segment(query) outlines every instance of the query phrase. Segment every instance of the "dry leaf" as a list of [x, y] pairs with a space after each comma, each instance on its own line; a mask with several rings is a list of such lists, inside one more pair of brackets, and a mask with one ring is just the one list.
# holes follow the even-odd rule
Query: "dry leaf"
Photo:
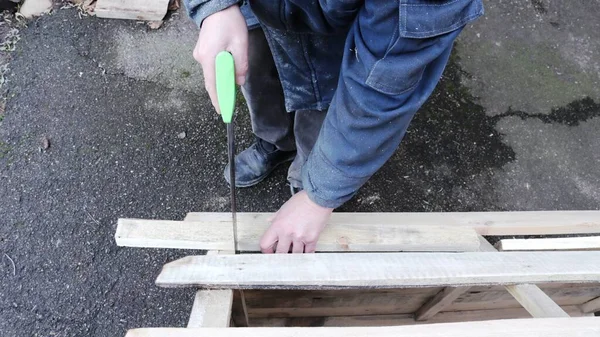
[[164, 21], [151, 21], [149, 22], [148, 23], [148, 27], [153, 30], [159, 29], [162, 25]]

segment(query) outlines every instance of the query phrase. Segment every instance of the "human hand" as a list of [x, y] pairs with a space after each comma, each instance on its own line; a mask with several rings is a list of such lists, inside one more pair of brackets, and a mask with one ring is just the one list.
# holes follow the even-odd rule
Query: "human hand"
[[211, 101], [218, 113], [220, 114], [216, 91], [215, 66], [215, 59], [218, 53], [223, 51], [227, 51], [231, 53], [234, 59], [236, 76], [236, 83], [243, 86], [248, 68], [248, 33], [246, 23], [238, 5], [234, 5], [211, 15], [204, 19], [193, 54], [194, 58], [201, 64], [203, 71], [206, 91], [208, 91]]
[[271, 225], [261, 238], [260, 245], [262, 253], [287, 253], [291, 251], [293, 253], [315, 253], [317, 242], [320, 234], [326, 225], [329, 219], [333, 209], [320, 206], [313, 202], [305, 191], [301, 191], [288, 200], [273, 217]]

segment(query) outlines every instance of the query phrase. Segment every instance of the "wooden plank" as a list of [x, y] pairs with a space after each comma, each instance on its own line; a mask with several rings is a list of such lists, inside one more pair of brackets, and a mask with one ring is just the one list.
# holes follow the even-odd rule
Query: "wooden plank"
[[420, 321], [427, 320], [431, 318], [441, 311], [455, 300], [462, 295], [472, 287], [466, 286], [464, 287], [446, 287], [435, 296], [429, 301], [422, 306], [419, 310], [415, 312], [415, 320]]
[[535, 318], [564, 317], [570, 317], [567, 313], [537, 286], [529, 284], [521, 284], [517, 285], [512, 285], [506, 286], [507, 291]]
[[[320, 237], [316, 251], [477, 251], [479, 244], [476, 233], [472, 229], [464, 227], [423, 226], [395, 224], [397, 225], [380, 225], [364, 223], [350, 223], [346, 224], [332, 224], [326, 227]], [[213, 213], [208, 221], [176, 221], [145, 220], [131, 219], [120, 219], [117, 227], [116, 240], [117, 244], [123, 246], [164, 248], [201, 249], [231, 249], [233, 234], [231, 215], [219, 222]], [[260, 238], [269, 226], [268, 221], [260, 222], [247, 221], [242, 216], [238, 220], [238, 251], [259, 251]]]
[[483, 336], [506, 337], [588, 337], [600, 334], [600, 318], [589, 317], [581, 318], [560, 318], [538, 319], [533, 324], [531, 319], [503, 320], [476, 322], [448, 323], [425, 325], [375, 327], [350, 327], [282, 328], [247, 328], [225, 329], [211, 328], [193, 329], [171, 328], [150, 328], [129, 330], [126, 337], [199, 337], [203, 336], [218, 337], [222, 336], [269, 337], [296, 336], [327, 337], [358, 337], [362, 336], [397, 337], [430, 337], [434, 336], [457, 337], [479, 337]]
[[163, 19], [167, 12], [169, 0], [97, 0], [94, 12], [96, 16], [103, 18], [141, 20], [158, 21]]
[[[246, 291], [249, 316], [253, 319], [257, 317], [292, 317], [315, 316], [339, 316], [385, 314], [413, 314], [428, 299], [435, 295], [441, 288], [434, 288], [394, 289], [373, 291], [347, 290], [312, 291], [298, 291], [288, 290], [282, 291], [262, 290]], [[287, 296], [284, 292], [294, 292], [293, 296]], [[411, 290], [420, 290], [420, 293], [412, 293]], [[280, 299], [274, 296], [281, 294]]]
[[[545, 293], [540, 288], [535, 285], [529, 284], [519, 284], [515, 285], [507, 285], [506, 289], [531, 315], [536, 318], [561, 317], [569, 317], [569, 315]], [[480, 237], [481, 245], [481, 250], [490, 252], [491, 251], [497, 251], [489, 242], [482, 237]]]
[[[233, 290], [227, 289], [223, 290], [200, 290], [196, 293], [187, 327], [190, 328], [213, 327], [227, 327], [230, 325], [233, 299]], [[220, 255], [235, 254], [235, 251], [221, 251], [213, 250], [207, 252], [207, 255]]]
[[[336, 316], [374, 315], [395, 314], [412, 314], [443, 289], [442, 287], [428, 288], [357, 290], [245, 290], [248, 312], [253, 323], [255, 318], [268, 317]], [[521, 308], [521, 306], [503, 286], [475, 286], [443, 311], [484, 310], [488, 309]], [[571, 306], [580, 305], [600, 296], [600, 285], [580, 284], [569, 284], [562, 283], [542, 285], [544, 291], [558, 304], [562, 306]]]
[[554, 252], [550, 254], [535, 252], [485, 253], [391, 253], [382, 254], [372, 253], [292, 254], [252, 254], [229, 256], [189, 256], [165, 265], [156, 282], [159, 286], [174, 287], [194, 286], [212, 288], [255, 289], [319, 289], [352, 288], [388, 288], [442, 286], [458, 286], [502, 284], [568, 282], [581, 283], [600, 283], [600, 252]]
[[[333, 213], [329, 224], [368, 224], [372, 226], [387, 225], [445, 226], [474, 228], [479, 234], [489, 236], [516, 235], [540, 235], [563, 234], [592, 233], [600, 233], [600, 211], [531, 211], [527, 212], [455, 212], [419, 213]], [[249, 226], [266, 224], [273, 213], [238, 213], [238, 223], [245, 223]], [[231, 213], [188, 213], [189, 220], [200, 221], [231, 221]]]
[[[523, 307], [519, 308], [510, 308], [490, 310], [463, 311], [455, 312], [441, 312], [434, 317], [426, 321], [415, 321], [412, 314], [374, 315], [350, 316], [320, 317], [303, 317], [299, 319], [295, 317], [287, 318], [282, 317], [274, 318], [259, 318], [253, 319], [253, 327], [283, 327], [306, 326], [319, 326], [332, 327], [336, 326], [340, 327], [359, 326], [399, 326], [421, 324], [431, 324], [457, 322], [482, 321], [489, 320], [527, 318], [531, 316]], [[583, 314], [577, 306], [566, 306], [565, 309], [571, 317], [593, 317], [593, 314]], [[307, 318], [313, 320], [307, 322]]]
[[[500, 289], [496, 287], [488, 287], [490, 290], [485, 290], [486, 287], [471, 287], [473, 288], [456, 300], [449, 306], [444, 311], [462, 311], [523, 307], [506, 289]], [[541, 285], [544, 289], [541, 288], [554, 302], [562, 307], [580, 305], [600, 295], [600, 285], [596, 284], [595, 286], [588, 284], [589, 287], [581, 288], [571, 288], [565, 284], [561, 284], [565, 288], [548, 288]]]
[[233, 299], [233, 291], [228, 289], [226, 290], [200, 290], [196, 293], [187, 328], [212, 327], [228, 327], [231, 319], [231, 311]]
[[478, 239], [480, 243], [479, 250], [481, 252], [492, 252], [496, 253], [498, 252], [490, 242], [482, 236], [480, 235], [478, 235]]
[[[434, 297], [423, 305], [420, 309], [415, 312], [415, 319], [418, 321], [423, 321], [431, 318], [448, 306], [472, 287], [467, 286], [465, 287], [447, 287], [441, 291]], [[489, 242], [485, 238], [478, 234], [478, 239], [480, 242], [480, 246], [479, 250], [483, 252], [488, 251], [495, 251]]]
[[208, 250], [234, 250], [232, 227], [217, 222], [209, 223], [185, 221], [146, 220], [134, 219], [119, 219], [115, 237], [118, 246], [162, 248], [174, 248]]
[[600, 236], [591, 236], [589, 237], [554, 238], [522, 239], [502, 239], [498, 244], [498, 250], [503, 251], [544, 251], [567, 250], [600, 250]]
[[600, 297], [599, 297], [595, 299], [588, 302], [587, 302], [581, 306], [581, 310], [585, 313], [589, 313], [600, 312]]

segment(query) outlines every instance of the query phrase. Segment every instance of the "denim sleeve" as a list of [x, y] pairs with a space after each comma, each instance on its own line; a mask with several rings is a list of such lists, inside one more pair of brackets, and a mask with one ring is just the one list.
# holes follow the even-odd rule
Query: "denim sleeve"
[[323, 207], [337, 208], [350, 199], [367, 180], [390, 158], [399, 145], [413, 116], [430, 95], [439, 81], [450, 54], [454, 40], [466, 23], [483, 14], [483, 7], [480, 0], [447, 0], [434, 3], [426, 1], [366, 1], [348, 34], [337, 88], [316, 143], [303, 169], [303, 186], [312, 200]]
[[215, 13], [225, 9], [233, 5], [238, 4], [242, 2], [241, 0], [184, 0], [184, 4], [187, 12], [190, 18], [200, 27], [204, 19], [209, 16]]

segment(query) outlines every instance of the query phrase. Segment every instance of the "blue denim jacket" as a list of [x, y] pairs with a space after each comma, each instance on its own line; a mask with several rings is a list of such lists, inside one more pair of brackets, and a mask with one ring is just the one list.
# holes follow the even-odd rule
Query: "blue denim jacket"
[[[437, 84], [449, 57], [455, 39], [465, 25], [483, 14], [482, 0], [352, 0], [338, 1], [272, 0], [250, 0], [251, 9], [262, 25], [272, 50], [282, 83], [288, 110], [329, 109], [316, 144], [303, 170], [303, 185], [312, 200], [322, 206], [334, 208], [349, 200], [356, 192], [392, 155], [400, 143], [413, 116], [430, 95]], [[212, 1], [188, 0], [187, 9], [196, 22], [207, 15], [206, 9], [219, 7], [229, 0], [213, 0], [221, 5], [206, 5]]]

